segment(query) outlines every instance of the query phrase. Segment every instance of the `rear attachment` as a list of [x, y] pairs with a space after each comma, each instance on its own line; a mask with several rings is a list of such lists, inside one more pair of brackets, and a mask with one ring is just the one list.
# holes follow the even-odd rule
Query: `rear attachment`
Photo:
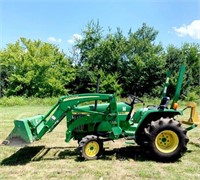
[[192, 125], [186, 129], [188, 131], [194, 129], [195, 127], [199, 127], [200, 129], [200, 117], [197, 112], [197, 104], [193, 102], [189, 102], [186, 108], [185, 108], [181, 111], [185, 111], [185, 110], [190, 108], [191, 109], [190, 114], [190, 116], [188, 120], [186, 121], [182, 121], [183, 124]]
[[14, 128], [9, 135], [2, 143], [3, 145], [12, 146], [24, 146], [29, 144], [36, 140], [37, 135], [44, 126], [44, 120], [43, 122], [44, 116], [42, 115], [38, 115], [33, 117], [32, 117], [14, 121]]

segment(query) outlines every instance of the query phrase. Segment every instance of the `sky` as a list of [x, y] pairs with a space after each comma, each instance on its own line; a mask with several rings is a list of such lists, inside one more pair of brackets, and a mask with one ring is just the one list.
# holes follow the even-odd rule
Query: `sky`
[[200, 43], [200, 0], [0, 0], [0, 49], [6, 48], [7, 44], [16, 42], [20, 37], [24, 37], [33, 40], [39, 39], [43, 41], [55, 44], [65, 52], [69, 52], [74, 43], [74, 40], [82, 38], [82, 31], [86, 29], [86, 25], [92, 20], [95, 22], [99, 21], [100, 26], [104, 29], [104, 33], [108, 32], [108, 28], [111, 28], [114, 33], [118, 26], [126, 36], [131, 27], [132, 33], [142, 26], [142, 22], [159, 31], [156, 42], [157, 43], [161, 42], [165, 48], [170, 44], [180, 47], [184, 42], [195, 43]]

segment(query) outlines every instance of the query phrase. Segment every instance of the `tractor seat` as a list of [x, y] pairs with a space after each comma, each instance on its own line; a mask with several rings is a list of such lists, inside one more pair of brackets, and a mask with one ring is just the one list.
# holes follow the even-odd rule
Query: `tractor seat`
[[159, 106], [152, 105], [148, 105], [147, 108], [150, 109], [163, 109], [164, 111], [165, 107], [167, 110], [170, 99], [169, 97], [163, 97]]
[[168, 106], [170, 99], [169, 97], [163, 97], [159, 106], [158, 105], [158, 109], [163, 109], [168, 108]]

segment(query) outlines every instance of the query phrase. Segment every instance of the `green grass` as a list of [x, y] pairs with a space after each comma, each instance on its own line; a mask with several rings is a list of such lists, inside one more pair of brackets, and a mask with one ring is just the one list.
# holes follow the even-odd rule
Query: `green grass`
[[[68, 144], [64, 142], [66, 128], [64, 119], [55, 129], [52, 133], [46, 134], [40, 141], [36, 142], [29, 146], [24, 148], [0, 146], [0, 179], [79, 179], [101, 179], [105, 180], [110, 179], [114, 179], [118, 180], [125, 179], [182, 179], [200, 179], [200, 129], [195, 129], [188, 132], [190, 140], [186, 154], [178, 161], [174, 163], [160, 163], [150, 160], [137, 145], [132, 146], [126, 145], [123, 139], [113, 142], [106, 142], [104, 146], [106, 150], [104, 155], [100, 160], [84, 161], [79, 158], [79, 154], [77, 150], [77, 141], [72, 141]], [[22, 118], [38, 114], [43, 114], [49, 110], [51, 106], [39, 104], [41, 105], [31, 105], [0, 107], [0, 143], [4, 140], [12, 129], [14, 119]]]
[[15, 106], [19, 105], [17, 106], [28, 105], [39, 105], [37, 104], [44, 105], [50, 105], [55, 104], [58, 100], [58, 98], [56, 97], [48, 98], [44, 98], [28, 97], [28, 98], [21, 96], [12, 96], [8, 97], [4, 97], [0, 98], [0, 106], [4, 106], [3, 107], [7, 106], [11, 107], [9, 106]]

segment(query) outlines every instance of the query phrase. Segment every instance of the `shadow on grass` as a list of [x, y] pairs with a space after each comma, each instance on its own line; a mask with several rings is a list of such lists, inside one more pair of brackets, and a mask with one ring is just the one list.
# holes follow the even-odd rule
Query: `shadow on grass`
[[194, 142], [190, 141], [189, 144], [194, 145], [196, 147], [200, 148], [200, 144], [200, 140], [198, 140], [199, 142]]
[[136, 161], [146, 161], [150, 160], [148, 154], [139, 146], [128, 146], [126, 147], [116, 148], [112, 150], [106, 150], [104, 153], [104, 154], [101, 159], [109, 160], [113, 159], [122, 160], [127, 160], [132, 159]]
[[[53, 160], [70, 159], [74, 159], [74, 161], [80, 162], [84, 162], [84, 159], [80, 157], [80, 153], [76, 147], [52, 147], [38, 146], [35, 146], [31, 147], [25, 147], [20, 149], [9, 157], [3, 160], [0, 164], [1, 165], [13, 166], [18, 165], [24, 165], [30, 162], [37, 161]], [[148, 156], [144, 153], [139, 146], [130, 146], [126, 147], [118, 148], [110, 150], [105, 150], [102, 157], [99, 159], [104, 160], [110, 160], [114, 159], [121, 160], [126, 160], [133, 159], [137, 161], [145, 161], [150, 160]]]
[[45, 146], [38, 146], [34, 147], [25, 147], [20, 149], [15, 153], [13, 154], [9, 157], [5, 159], [1, 162], [1, 165], [21, 165], [26, 164], [31, 161], [33, 157], [37, 155], [44, 147]]

